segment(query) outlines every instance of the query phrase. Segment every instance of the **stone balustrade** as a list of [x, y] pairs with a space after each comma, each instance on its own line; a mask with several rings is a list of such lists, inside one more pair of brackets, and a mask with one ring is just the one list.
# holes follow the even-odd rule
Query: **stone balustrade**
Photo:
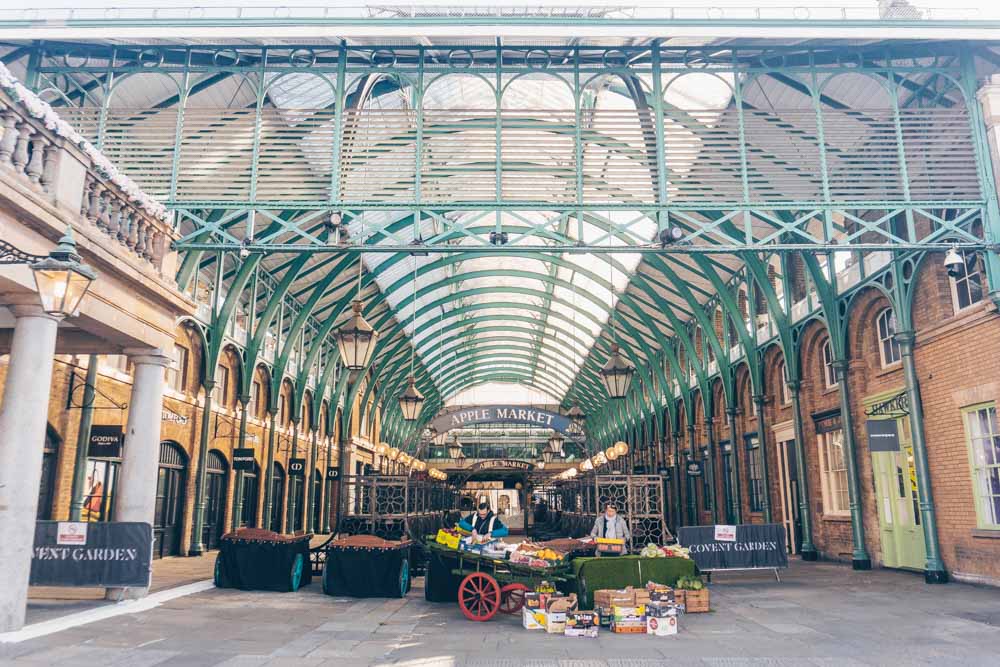
[[70, 209], [99, 229], [110, 242], [105, 248], [117, 253], [121, 252], [139, 264], [148, 263], [161, 278], [173, 283], [173, 264], [165, 268], [164, 259], [170, 251], [169, 243], [177, 237], [169, 223], [149, 213], [115, 183], [103, 175], [87, 154], [70, 141], [47, 128], [44, 120], [35, 118], [19, 103], [0, 90], [0, 171], [11, 173], [25, 185], [42, 193], [55, 205]]

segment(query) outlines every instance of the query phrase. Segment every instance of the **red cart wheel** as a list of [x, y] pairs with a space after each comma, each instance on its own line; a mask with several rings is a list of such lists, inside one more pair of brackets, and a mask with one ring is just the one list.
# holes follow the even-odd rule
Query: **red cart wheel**
[[529, 589], [526, 585], [518, 583], [513, 583], [502, 587], [500, 592], [501, 596], [501, 601], [499, 611], [505, 614], [516, 614], [523, 608], [525, 601], [525, 594]]
[[469, 620], [481, 622], [491, 619], [497, 612], [500, 606], [501, 596], [500, 588], [496, 580], [489, 575], [482, 572], [473, 572], [463, 579], [458, 589], [458, 603], [463, 613]]

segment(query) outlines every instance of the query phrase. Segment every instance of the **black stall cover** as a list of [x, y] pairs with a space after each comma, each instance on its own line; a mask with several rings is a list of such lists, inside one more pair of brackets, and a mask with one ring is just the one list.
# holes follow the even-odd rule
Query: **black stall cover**
[[398, 597], [400, 590], [400, 568], [403, 560], [408, 558], [412, 542], [405, 542], [399, 548], [389, 549], [361, 549], [330, 547], [326, 556], [326, 592], [331, 595], [344, 595], [361, 598], [374, 597]]
[[222, 576], [231, 587], [248, 590], [288, 591], [289, 587], [292, 565], [296, 555], [301, 553], [303, 560], [300, 588], [311, 584], [312, 570], [310, 563], [309, 545], [312, 535], [308, 534], [293, 539], [281, 538], [270, 540], [263, 538], [240, 538], [233, 534], [227, 534], [220, 542]]
[[682, 546], [689, 548], [691, 557], [701, 571], [730, 569], [783, 568], [788, 566], [784, 527], [779, 524], [744, 524], [733, 526], [701, 526], [683, 527], [679, 529], [678, 540]]

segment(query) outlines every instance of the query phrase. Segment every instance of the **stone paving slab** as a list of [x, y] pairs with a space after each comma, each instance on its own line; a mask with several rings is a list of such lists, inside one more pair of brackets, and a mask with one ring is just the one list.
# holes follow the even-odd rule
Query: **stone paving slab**
[[480, 625], [466, 620], [455, 604], [425, 603], [420, 578], [406, 600], [332, 598], [321, 594], [318, 583], [294, 593], [270, 593], [215, 589], [170, 601], [150, 611], [108, 619], [19, 644], [0, 645], [1, 665], [228, 665], [311, 665], [429, 667], [651, 667], [669, 664], [725, 667], [913, 665], [996, 665], [1000, 634], [1000, 593], [995, 589], [958, 584], [927, 586], [918, 575], [893, 571], [855, 572], [842, 564], [794, 562], [779, 582], [755, 574], [717, 573], [711, 586], [713, 612], [683, 616], [677, 637], [622, 636], [603, 631], [598, 639], [569, 638], [521, 629], [520, 618], [500, 616]]

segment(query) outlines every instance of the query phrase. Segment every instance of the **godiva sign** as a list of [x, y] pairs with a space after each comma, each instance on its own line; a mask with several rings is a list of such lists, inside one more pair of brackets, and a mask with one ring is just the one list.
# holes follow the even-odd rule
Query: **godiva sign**
[[573, 424], [569, 418], [558, 413], [541, 409], [512, 405], [486, 405], [471, 407], [437, 416], [429, 426], [439, 434], [457, 428], [486, 423], [515, 423], [553, 429], [574, 437], [580, 434], [572, 429]]

